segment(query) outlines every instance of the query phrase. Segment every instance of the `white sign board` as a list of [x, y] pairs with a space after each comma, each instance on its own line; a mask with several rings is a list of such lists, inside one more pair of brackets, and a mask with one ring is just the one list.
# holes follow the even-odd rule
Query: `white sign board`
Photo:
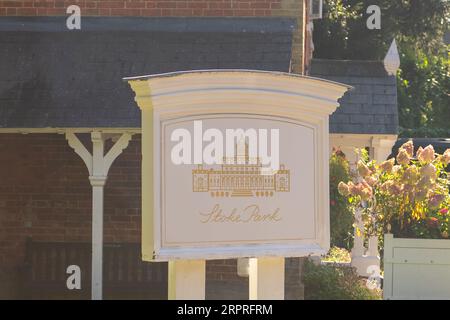
[[278, 73], [242, 71], [201, 71], [127, 79], [136, 93], [136, 100], [142, 110], [143, 144], [143, 255], [146, 260], [197, 259], [219, 259], [237, 257], [284, 256], [300, 256], [325, 253], [329, 246], [328, 116], [338, 106], [336, 101], [348, 88], [332, 82]]
[[[280, 140], [281, 168], [273, 174], [263, 174], [261, 161], [245, 161], [245, 150], [241, 156], [237, 151], [237, 157], [244, 157], [241, 164], [237, 161], [216, 165], [176, 165], [171, 160], [171, 153], [176, 143], [167, 138], [177, 129], [186, 128], [194, 135], [194, 121], [190, 119], [179, 119], [163, 123], [164, 142], [163, 146], [161, 210], [162, 223], [161, 246], [166, 247], [188, 246], [192, 244], [199, 246], [211, 246], [230, 245], [237, 241], [241, 244], [289, 243], [289, 242], [315, 238], [316, 234], [314, 193], [315, 189], [314, 169], [315, 163], [314, 130], [307, 126], [289, 120], [256, 116], [218, 115], [207, 119], [202, 118], [203, 129], [214, 128], [223, 131], [234, 129], [279, 130]], [[288, 139], [295, 136], [299, 139]]]

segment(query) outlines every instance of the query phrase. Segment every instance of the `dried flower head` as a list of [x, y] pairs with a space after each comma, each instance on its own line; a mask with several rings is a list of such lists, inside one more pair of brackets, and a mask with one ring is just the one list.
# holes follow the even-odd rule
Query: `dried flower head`
[[418, 160], [422, 163], [429, 163], [433, 161], [435, 157], [435, 153], [434, 149], [432, 145], [428, 145], [427, 147], [420, 152], [421, 153], [417, 155]]
[[418, 168], [414, 165], [412, 165], [406, 169], [403, 174], [403, 178], [402, 176], [403, 181], [410, 183], [414, 183], [418, 178], [419, 176], [419, 172]]
[[444, 152], [442, 156], [442, 160], [446, 166], [447, 165], [450, 164], [450, 148], [448, 149]]
[[395, 159], [393, 158], [390, 159], [385, 161], [380, 164], [379, 167], [383, 172], [391, 173], [394, 165], [395, 163]]
[[338, 185], [338, 190], [339, 194], [341, 194], [343, 196], [348, 196], [350, 193], [349, 186], [343, 182], [340, 182]]
[[430, 163], [424, 166], [420, 169], [420, 173], [423, 177], [427, 177], [428, 178], [432, 181], [436, 180], [437, 176], [437, 170], [435, 166], [432, 164]]
[[437, 209], [445, 199], [445, 196], [441, 194], [435, 194], [431, 196], [429, 202], [429, 208], [432, 209]]
[[374, 187], [378, 181], [376, 177], [372, 176], [367, 176], [365, 179], [366, 182], [372, 187]]
[[395, 165], [392, 170], [392, 173], [397, 174], [397, 172], [401, 169], [401, 165]]
[[410, 140], [404, 144], [399, 148], [405, 150], [410, 158], [412, 158], [414, 153], [414, 146], [412, 140]]
[[363, 161], [359, 160], [357, 164], [357, 166], [358, 172], [361, 177], [365, 177], [371, 174], [372, 173], [365, 163]]
[[410, 157], [408, 153], [405, 149], [400, 149], [396, 158], [397, 159], [397, 163], [401, 165], [408, 165], [410, 161]]

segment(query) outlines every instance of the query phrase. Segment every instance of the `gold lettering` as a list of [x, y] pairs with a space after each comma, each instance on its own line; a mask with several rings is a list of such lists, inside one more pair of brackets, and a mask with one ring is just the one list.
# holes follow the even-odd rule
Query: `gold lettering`
[[249, 205], [247, 206], [239, 212], [238, 208], [234, 208], [228, 213], [224, 213], [222, 209], [219, 204], [215, 204], [211, 211], [205, 212], [199, 212], [200, 216], [202, 217], [200, 221], [202, 223], [252, 223], [269, 222], [271, 223], [281, 221], [282, 219], [279, 213], [280, 209], [276, 208], [273, 212], [267, 213], [261, 213], [260, 207], [255, 204]]

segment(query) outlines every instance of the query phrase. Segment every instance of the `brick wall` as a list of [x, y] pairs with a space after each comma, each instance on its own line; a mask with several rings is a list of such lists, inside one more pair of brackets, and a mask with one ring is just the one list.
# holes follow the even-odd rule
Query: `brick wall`
[[[19, 286], [19, 269], [23, 266], [25, 255], [25, 243], [28, 236], [36, 241], [57, 242], [91, 242], [91, 187], [89, 183], [87, 170], [83, 162], [68, 145], [63, 135], [51, 134], [0, 134], [0, 295], [0, 299], [20, 297]], [[140, 136], [136, 134], [126, 150], [116, 160], [110, 170], [105, 190], [104, 213], [104, 241], [111, 243], [139, 243], [141, 238], [141, 187]], [[208, 261], [206, 272], [207, 279], [206, 294], [208, 299], [239, 298], [244, 299], [248, 298], [248, 279], [237, 276], [237, 260]], [[287, 262], [287, 297], [298, 297], [297, 266], [295, 262]]]
[[[32, 135], [0, 134], [0, 291], [0, 296], [14, 296], [14, 289], [18, 274], [18, 268], [23, 264], [26, 238], [31, 237], [37, 241], [64, 242], [91, 242], [91, 222], [92, 206], [91, 187], [89, 183], [87, 170], [81, 160], [68, 145], [63, 135], [38, 134]], [[130, 144], [126, 152], [121, 155], [110, 170], [109, 179], [105, 188], [104, 242], [140, 242], [140, 141], [138, 136]]]
[[74, 4], [80, 7], [82, 16], [93, 16], [164, 17], [268, 17], [273, 16], [292, 17], [297, 19], [297, 27], [293, 35], [292, 52], [291, 71], [295, 73], [302, 73], [303, 57], [303, 0], [65, 0], [0, 0], [0, 16], [65, 16], [67, 7]]
[[[81, 9], [83, 15], [104, 16], [268, 16], [283, 13], [282, 11], [289, 11], [290, 7], [287, 8], [284, 4], [286, 2], [294, 2], [296, 1], [276, 0], [149, 0], [68, 0], [64, 1], [60, 0], [7, 0], [5, 1], [0, 1], [0, 15], [17, 16], [43, 16], [66, 15], [66, 8], [71, 5], [78, 5]], [[294, 15], [293, 12], [284, 12], [286, 14]]]

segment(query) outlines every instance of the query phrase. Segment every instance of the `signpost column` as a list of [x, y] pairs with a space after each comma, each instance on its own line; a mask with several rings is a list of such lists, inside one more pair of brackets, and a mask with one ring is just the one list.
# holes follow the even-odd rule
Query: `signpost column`
[[173, 260], [169, 262], [168, 296], [169, 300], [205, 300], [205, 270], [206, 260]]
[[284, 300], [285, 258], [273, 257], [275, 258], [252, 258], [249, 262], [249, 300]]

